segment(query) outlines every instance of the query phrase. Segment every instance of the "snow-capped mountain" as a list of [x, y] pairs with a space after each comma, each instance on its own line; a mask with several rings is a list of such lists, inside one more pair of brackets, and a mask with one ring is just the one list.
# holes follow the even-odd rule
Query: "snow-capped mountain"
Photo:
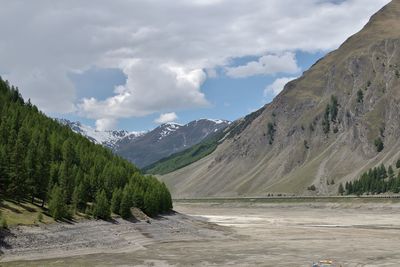
[[163, 124], [141, 136], [135, 139], [131, 140], [124, 138], [117, 142], [115, 148], [115, 152], [140, 167], [144, 167], [153, 163], [172, 154], [183, 150], [197, 144], [203, 140], [203, 139], [228, 126], [230, 122], [229, 121], [219, 120], [201, 119], [190, 122], [187, 124], [183, 125], [176, 123], [167, 123]]
[[80, 134], [86, 137], [93, 142], [97, 144], [100, 144], [106, 147], [113, 149], [118, 141], [126, 137], [128, 140], [132, 140], [140, 136], [145, 134], [145, 132], [129, 132], [125, 130], [117, 130], [103, 131], [99, 131], [89, 126], [82, 124], [79, 122], [73, 122], [66, 119], [57, 119], [60, 123], [68, 126], [75, 132]]
[[166, 123], [159, 127], [161, 131], [160, 132], [159, 140], [163, 139], [164, 137], [168, 136], [181, 128], [183, 125], [177, 123], [171, 122], [170, 123]]
[[86, 137], [95, 143], [100, 144], [112, 149], [116, 153], [140, 167], [144, 167], [172, 154], [183, 150], [201, 142], [203, 139], [228, 126], [231, 122], [223, 120], [201, 119], [190, 122], [184, 125], [172, 122], [163, 124], [148, 132], [130, 132], [123, 130], [99, 131], [91, 127], [78, 122], [74, 122], [64, 119], [58, 119], [59, 122], [70, 127], [73, 131]]

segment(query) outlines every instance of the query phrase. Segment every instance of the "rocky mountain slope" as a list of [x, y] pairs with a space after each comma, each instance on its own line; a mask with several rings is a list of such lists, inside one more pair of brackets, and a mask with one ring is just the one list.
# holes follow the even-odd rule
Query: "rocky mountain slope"
[[[400, 0], [394, 0], [372, 17], [366, 26], [358, 33], [351, 37], [335, 51], [330, 53], [315, 64], [299, 78], [287, 84], [284, 89], [272, 102], [261, 109], [250, 120], [242, 119], [241, 127], [236, 127], [227, 133], [220, 145], [213, 153], [186, 167], [161, 177], [167, 184], [175, 197], [236, 196], [263, 196], [271, 193], [308, 194], [319, 194], [323, 195], [336, 194], [339, 183], [358, 178], [360, 173], [381, 163], [388, 165], [394, 163], [400, 156]], [[306, 190], [312, 185], [316, 187], [315, 191]]]
[[229, 121], [222, 120], [202, 119], [191, 122], [185, 125], [174, 123], [167, 123], [159, 126], [151, 131], [145, 132], [130, 132], [122, 130], [99, 131], [79, 122], [74, 122], [64, 119], [58, 119], [59, 122], [70, 127], [73, 131], [86, 137], [93, 142], [97, 144], [101, 144], [111, 149], [116, 153], [136, 164], [138, 167], [144, 167], [172, 154], [191, 147], [197, 144], [209, 136], [225, 128], [229, 125]]
[[193, 121], [185, 125], [181, 125], [176, 123], [166, 123], [145, 134], [133, 139], [125, 138], [119, 140], [114, 148], [115, 152], [125, 158], [133, 162], [140, 167], [144, 167], [172, 154], [181, 151], [198, 143], [210, 135], [228, 126], [230, 122], [221, 120], [200, 119], [200, 120]]
[[99, 131], [89, 126], [83, 124], [79, 122], [73, 122], [66, 119], [57, 119], [61, 124], [69, 126], [75, 133], [78, 133], [86, 137], [93, 142], [97, 144], [100, 144], [106, 147], [113, 149], [118, 141], [122, 139], [132, 140], [136, 138], [145, 134], [145, 132], [130, 132], [123, 130]]

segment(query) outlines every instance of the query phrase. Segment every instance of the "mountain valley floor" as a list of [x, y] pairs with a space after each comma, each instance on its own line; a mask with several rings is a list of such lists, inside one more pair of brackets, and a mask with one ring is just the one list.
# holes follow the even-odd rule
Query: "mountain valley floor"
[[53, 224], [36, 227], [21, 227], [13, 228], [3, 241], [1, 249], [4, 254], [0, 260], [0, 266], [239, 266], [300, 266], [309, 267], [313, 262], [323, 259], [332, 259], [344, 267], [369, 266], [398, 266], [400, 259], [400, 201], [396, 199], [357, 199], [331, 200], [321, 201], [257, 201], [240, 200], [176, 201], [175, 206], [176, 214], [166, 215], [147, 223], [145, 221], [131, 222], [118, 219], [113, 222], [95, 221], [85, 221], [74, 224]]

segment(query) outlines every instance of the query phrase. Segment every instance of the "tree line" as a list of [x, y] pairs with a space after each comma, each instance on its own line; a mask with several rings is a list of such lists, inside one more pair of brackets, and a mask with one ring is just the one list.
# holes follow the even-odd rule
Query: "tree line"
[[[373, 168], [369, 169], [368, 171], [363, 173], [359, 179], [345, 183], [345, 187], [341, 183], [339, 186], [339, 194], [343, 195], [344, 194], [350, 195], [353, 194], [357, 195], [368, 194], [378, 194], [390, 192], [391, 193], [400, 193], [400, 172], [396, 175], [394, 170], [391, 165], [386, 168], [382, 163], [380, 166]], [[396, 169], [400, 169], [400, 159], [396, 163]]]
[[8, 198], [18, 201], [40, 202], [42, 206], [48, 204], [49, 212], [54, 218], [58, 219], [71, 216], [76, 211], [92, 214], [96, 217], [108, 219], [112, 212], [128, 217], [128, 210], [132, 207], [138, 207], [151, 216], [167, 211], [172, 209], [171, 195], [165, 185], [152, 176], [145, 176], [133, 165], [100, 145], [95, 144], [40, 112], [29, 100], [25, 102], [17, 88], [0, 78], [0, 198]]

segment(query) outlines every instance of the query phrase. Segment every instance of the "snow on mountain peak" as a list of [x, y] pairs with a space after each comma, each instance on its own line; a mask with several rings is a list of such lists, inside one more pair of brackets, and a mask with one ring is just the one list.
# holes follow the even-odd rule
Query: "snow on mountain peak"
[[169, 135], [177, 130], [181, 127], [183, 126], [183, 125], [173, 122], [167, 122], [169, 123], [162, 124], [160, 127], [161, 131], [160, 133], [159, 140], [160, 140], [165, 137]]
[[82, 135], [86, 137], [94, 143], [103, 145], [110, 148], [114, 148], [115, 144], [120, 140], [127, 137], [131, 140], [138, 137], [143, 135], [146, 132], [129, 132], [125, 130], [114, 130], [100, 131], [93, 128], [89, 126], [81, 124], [80, 122], [74, 122], [64, 119], [57, 119], [61, 124], [69, 126], [73, 131]]

